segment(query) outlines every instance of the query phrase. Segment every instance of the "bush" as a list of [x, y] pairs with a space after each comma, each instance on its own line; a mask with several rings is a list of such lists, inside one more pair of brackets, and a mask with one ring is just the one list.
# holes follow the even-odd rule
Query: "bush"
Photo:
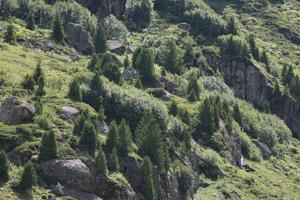
[[127, 40], [128, 31], [126, 27], [123, 23], [123, 22], [118, 20], [114, 15], [111, 15], [106, 18], [105, 19], [103, 25], [105, 32], [108, 38], [109, 39], [113, 39], [120, 40], [124, 42], [128, 41]]
[[36, 171], [32, 163], [30, 162], [31, 161], [27, 162], [25, 166], [22, 174], [20, 184], [19, 182], [18, 188], [22, 189], [23, 190], [31, 189], [33, 185], [36, 185], [37, 183], [37, 176]]
[[207, 150], [203, 153], [203, 160], [204, 164], [203, 162], [205, 168], [208, 169], [217, 167], [220, 161], [220, 157], [219, 154], [212, 150], [209, 149]]
[[255, 161], [259, 161], [261, 160], [261, 156], [259, 151], [256, 146], [252, 143], [251, 139], [244, 133], [240, 133], [241, 146], [242, 154], [247, 158]]

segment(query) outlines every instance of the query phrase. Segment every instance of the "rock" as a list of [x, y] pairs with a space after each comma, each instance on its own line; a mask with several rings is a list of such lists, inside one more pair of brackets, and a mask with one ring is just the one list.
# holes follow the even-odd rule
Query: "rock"
[[297, 45], [300, 45], [300, 37], [296, 35], [298, 34], [292, 31], [292, 30], [285, 27], [280, 27], [279, 29], [278, 27], [278, 32], [282, 34], [286, 37], [286, 39], [290, 40], [292, 42]]
[[64, 185], [77, 188], [85, 192], [89, 192], [93, 193], [95, 190], [96, 185], [95, 182], [95, 178], [92, 174], [87, 166], [82, 161], [78, 159], [73, 159], [75, 160], [53, 160], [47, 161], [41, 164], [40, 166], [40, 170], [42, 174], [46, 176], [49, 182], [56, 182], [58, 181]]
[[254, 142], [254, 143], [261, 152], [262, 154], [263, 159], [267, 159], [271, 156], [273, 152], [272, 151], [268, 146], [268, 145], [265, 144], [257, 140], [252, 141]]
[[67, 43], [73, 47], [79, 52], [83, 53], [84, 54], [91, 54], [93, 50], [93, 44], [92, 39], [90, 35], [82, 26], [83, 25], [72, 23], [73, 22], [68, 22], [66, 26], [66, 39]]
[[191, 24], [183, 22], [184, 23], [180, 23], [176, 26], [179, 26], [177, 27], [184, 30], [190, 32], [192, 28]]
[[143, 171], [141, 167], [141, 164], [135, 158], [128, 156], [124, 157], [120, 157], [120, 170], [122, 173], [126, 178], [134, 190], [138, 192], [141, 192], [143, 188], [142, 189], [143, 181]]
[[158, 195], [158, 199], [177, 200], [182, 199], [180, 195], [178, 178], [176, 174], [176, 173], [173, 172], [166, 175], [168, 176], [164, 178], [158, 175], [159, 173], [156, 172], [154, 176], [155, 176], [154, 180], [156, 181], [154, 185], [156, 186], [156, 190]]
[[35, 48], [41, 49], [43, 51], [47, 51], [45, 52], [49, 51], [54, 50], [54, 46], [52, 42], [47, 40], [43, 40], [39, 42], [38, 42]]
[[67, 106], [63, 106], [61, 109], [61, 113], [64, 117], [66, 119], [71, 123], [74, 123], [77, 118], [78, 116], [79, 118], [80, 113], [81, 112], [77, 109], [73, 107]]
[[0, 106], [0, 122], [2, 122], [8, 124], [20, 124], [26, 122], [32, 121], [32, 120], [35, 115], [35, 108], [27, 102], [16, 96], [10, 96], [3, 101]]
[[77, 62], [81, 60], [81, 56], [77, 55], [73, 55], [75, 56], [71, 56], [70, 58], [73, 62]]
[[64, 188], [64, 194], [68, 196], [72, 197], [78, 200], [101, 200], [103, 199], [97, 196], [93, 193], [89, 193], [83, 192], [79, 190], [72, 188]]
[[166, 78], [162, 76], [163, 77], [160, 77], [158, 81], [162, 88], [163, 88], [167, 91], [172, 94], [179, 95], [177, 96], [184, 97], [185, 95], [185, 91], [184, 87], [181, 86], [172, 81], [171, 81]]
[[129, 54], [133, 54], [135, 50], [136, 49], [132, 46], [127, 46], [126, 49], [126, 53]]
[[123, 65], [122, 61], [114, 54], [112, 54], [113, 58], [112, 56], [114, 62], [118, 67], [122, 67]]
[[123, 73], [123, 76], [124, 80], [130, 80], [137, 76], [138, 74], [137, 70], [131, 67], [127, 67], [127, 69], [126, 67]]
[[121, 41], [117, 40], [107, 40], [107, 44], [108, 48], [110, 51], [119, 55], [123, 55], [125, 53], [126, 49], [126, 48]]
[[107, 124], [103, 119], [102, 121], [98, 121], [97, 126], [98, 133], [99, 131], [101, 134], [108, 135], [109, 131], [109, 128]]

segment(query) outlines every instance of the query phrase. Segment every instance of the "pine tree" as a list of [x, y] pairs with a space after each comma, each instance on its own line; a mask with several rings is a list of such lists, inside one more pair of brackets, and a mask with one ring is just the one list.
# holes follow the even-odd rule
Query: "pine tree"
[[55, 17], [55, 18], [52, 31], [52, 38], [58, 42], [63, 43], [64, 43], [64, 33], [62, 24], [61, 19], [58, 13], [57, 13]]
[[[187, 93], [189, 96], [188, 100], [189, 98], [192, 102], [193, 98], [194, 100], [198, 100], [200, 95], [200, 88], [198, 84], [197, 78], [194, 76], [192, 76], [189, 80], [187, 89]], [[192, 95], [196, 95], [195, 96], [195, 98], [192, 96], [191, 97], [192, 90], [195, 93], [193, 94]]]
[[114, 62], [112, 62], [102, 65], [102, 71], [103, 75], [109, 79], [109, 80], [114, 82], [118, 84], [122, 81], [121, 80], [122, 76], [120, 71], [118, 67]]
[[164, 163], [165, 157], [162, 139], [161, 135], [161, 131], [159, 125], [154, 117], [150, 115], [147, 115], [142, 119], [137, 128], [136, 133], [136, 143], [138, 147], [139, 151], [139, 153], [143, 156], [148, 156], [151, 160], [158, 168], [158, 169], [161, 173], [165, 172]]
[[88, 109], [84, 110], [76, 120], [74, 124], [73, 130], [73, 134], [76, 135], [80, 135], [84, 127], [84, 124], [86, 120], [88, 121], [92, 120], [90, 118], [90, 114]]
[[120, 169], [118, 156], [116, 148], [113, 148], [112, 152], [110, 158], [111, 156], [110, 161], [109, 170], [113, 172], [118, 172]]
[[103, 84], [99, 73], [95, 73], [90, 83], [90, 90], [85, 98], [85, 102], [92, 106], [95, 110], [99, 110], [100, 107], [102, 103], [103, 97], [103, 92], [104, 92], [103, 88]]
[[14, 25], [11, 23], [10, 23], [7, 28], [7, 32], [6, 32], [4, 37], [4, 41], [12, 45], [15, 44], [16, 40], [16, 34]]
[[45, 133], [42, 138], [40, 148], [40, 152], [38, 158], [41, 161], [45, 161], [55, 159], [57, 156], [57, 146], [55, 137], [55, 133], [52, 131], [48, 132], [50, 133]]
[[148, 158], [150, 157], [145, 156], [143, 159], [142, 166], [144, 175], [143, 190], [143, 194], [145, 198], [145, 200], [154, 200], [155, 198], [154, 180], [153, 177], [153, 167], [150, 159]]
[[100, 53], [105, 53], [107, 48], [106, 39], [105, 33], [101, 24], [98, 24], [97, 30], [95, 35], [94, 37], [94, 41], [95, 51], [97, 54]]
[[236, 21], [235, 17], [231, 16], [229, 19], [229, 21], [227, 25], [227, 32], [230, 34], [234, 35], [238, 35], [238, 25]]
[[151, 49], [143, 48], [142, 49], [135, 63], [135, 66], [136, 68], [139, 72], [140, 73], [142, 82], [148, 82], [154, 79], [154, 61], [153, 54]]
[[3, 182], [8, 181], [9, 177], [9, 161], [7, 156], [5, 152], [1, 150], [0, 153], [0, 182]]
[[176, 116], [177, 116], [178, 112], [177, 104], [176, 104], [174, 100], [173, 100], [170, 107], [169, 112], [171, 115]]
[[25, 190], [33, 188], [31, 187], [37, 184], [37, 176], [36, 171], [32, 163], [29, 160], [24, 167], [23, 174], [22, 172], [21, 180], [18, 186], [19, 186], [20, 189]]
[[37, 100], [36, 100], [34, 105], [36, 112], [36, 114], [41, 115], [43, 112], [43, 105], [41, 101], [41, 98], [37, 98]]
[[35, 28], [35, 22], [34, 15], [32, 11], [30, 11], [26, 19], [26, 28], [33, 31]]
[[132, 58], [132, 67], [136, 69], [138, 69], [138, 60], [143, 49], [143, 47], [138, 47], [134, 52]]
[[96, 142], [97, 140], [96, 135], [96, 131], [94, 126], [92, 123], [92, 122], [86, 120], [84, 123], [83, 130], [82, 130], [80, 139], [79, 144], [81, 147], [83, 149], [88, 151], [90, 155], [94, 156], [96, 148]]
[[290, 88], [291, 95], [297, 99], [299, 99], [300, 97], [300, 80], [299, 76], [294, 76], [293, 80], [291, 81]]
[[38, 89], [37, 90], [37, 96], [41, 96], [45, 95], [45, 89], [44, 91], [45, 83], [45, 79], [43, 73], [39, 78], [37, 82]]
[[233, 117], [238, 124], [242, 127], [242, 117], [240, 109], [238, 105], [236, 104], [233, 109]]
[[293, 79], [295, 75], [293, 71], [293, 70], [292, 66], [290, 66], [287, 72], [284, 82], [284, 84], [289, 86]]
[[97, 66], [99, 61], [98, 62], [98, 58], [97, 54], [94, 54], [91, 59], [88, 65], [88, 70], [91, 70], [89, 71], [94, 72], [99, 70], [101, 69], [97, 69], [100, 67]]
[[120, 144], [120, 150], [119, 148], [120, 155], [127, 155], [129, 154], [132, 148], [132, 134], [128, 125], [125, 121], [126, 120], [122, 120], [120, 126], [119, 130]]
[[32, 76], [28, 74], [27, 74], [24, 79], [22, 83], [22, 87], [27, 90], [32, 91], [34, 90], [35, 82], [33, 78], [33, 76]]
[[183, 70], [182, 56], [181, 56], [179, 51], [174, 40], [169, 40], [163, 52], [163, 55], [162, 64], [166, 69], [172, 73], [179, 74], [181, 74]]
[[288, 69], [287, 65], [284, 65], [281, 73], [281, 78], [283, 79], [281, 79], [284, 85], [285, 83], [286, 85], [286, 79], [288, 71]]
[[189, 67], [193, 66], [194, 58], [195, 57], [194, 54], [192, 44], [188, 44], [185, 49], [184, 55], [183, 57], [185, 65]]
[[69, 98], [70, 98], [75, 101], [82, 101], [82, 92], [80, 86], [79, 80], [75, 78], [75, 79], [72, 80], [69, 86], [69, 90], [68, 94]]
[[41, 65], [41, 61], [38, 61], [36, 67], [34, 71], [33, 78], [35, 82], [36, 83], [37, 83], [39, 78], [43, 75], [43, 73]]
[[271, 71], [270, 61], [268, 56], [266, 52], [264, 50], [261, 56], [261, 62], [265, 64], [266, 70], [269, 74]]
[[199, 97], [197, 97], [195, 92], [193, 88], [192, 90], [189, 91], [191, 92], [189, 92], [187, 97], [188, 101], [193, 102], [197, 101]]
[[126, 56], [123, 63], [124, 68], [128, 68], [130, 66], [130, 62], [127, 54]]
[[142, 87], [142, 83], [140, 78], [138, 77], [135, 82], [134, 86], [139, 89], [143, 88]]
[[165, 77], [166, 76], [166, 72], [165, 68], [162, 68], [161, 75]]
[[107, 174], [107, 162], [106, 157], [103, 150], [101, 149], [103, 148], [99, 148], [97, 153], [95, 161], [96, 165], [96, 169], [97, 173]]
[[255, 60], [256, 59], [258, 61], [260, 61], [260, 52], [258, 47], [257, 46], [255, 39], [253, 35], [250, 35], [248, 41], [249, 41], [250, 49], [251, 53]]
[[119, 149], [120, 144], [119, 141], [120, 141], [119, 134], [119, 129], [117, 125], [116, 121], [112, 121], [109, 126], [109, 133], [106, 143], [106, 151], [107, 153], [111, 153], [114, 148], [117, 149]]

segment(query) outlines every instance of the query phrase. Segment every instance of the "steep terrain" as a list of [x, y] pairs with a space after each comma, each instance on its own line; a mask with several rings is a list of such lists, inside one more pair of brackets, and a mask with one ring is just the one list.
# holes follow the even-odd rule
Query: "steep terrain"
[[152, 1], [148, 0], [59, 1], [51, 0], [0, 0], [0, 189], [0, 199], [32, 199], [127, 200], [246, 199], [284, 199], [295, 200], [300, 198], [300, 81], [299, 77], [300, 45], [300, 3], [296, 0], [277, 1], [185, 0]]

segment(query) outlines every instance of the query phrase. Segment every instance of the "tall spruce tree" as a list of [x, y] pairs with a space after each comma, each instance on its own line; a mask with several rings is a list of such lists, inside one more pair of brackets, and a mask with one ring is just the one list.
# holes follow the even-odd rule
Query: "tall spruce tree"
[[109, 166], [109, 170], [113, 172], [118, 172], [120, 169], [119, 161], [117, 152], [116, 148], [113, 148], [112, 152], [110, 156]]
[[95, 154], [97, 138], [96, 137], [96, 131], [94, 126], [92, 122], [86, 120], [84, 123], [83, 130], [82, 130], [80, 139], [79, 144], [81, 147], [81, 149], [86, 150], [88, 151], [90, 155], [94, 156]]
[[33, 78], [36, 83], [37, 83], [39, 78], [43, 75], [43, 71], [41, 66], [41, 62], [40, 59], [37, 63], [36, 67], [33, 74]]
[[46, 91], [45, 93], [45, 76], [42, 74], [38, 79], [37, 84], [38, 88], [37, 91], [36, 95], [37, 93], [37, 96], [41, 96], [45, 95]]
[[95, 51], [97, 54], [100, 53], [105, 53], [107, 48], [106, 40], [106, 36], [103, 28], [101, 24], [98, 24], [98, 26], [94, 37], [94, 41]]
[[193, 66], [193, 65], [195, 57], [193, 50], [192, 44], [189, 43], [185, 48], [184, 57], [183, 55], [184, 63], [187, 67], [189, 67]]
[[0, 152], [0, 182], [4, 182], [8, 180], [9, 178], [9, 162], [8, 158], [6, 154], [2, 149]]
[[86, 120], [89, 121], [91, 120], [90, 114], [88, 109], [87, 109], [85, 110], [84, 110], [76, 120], [74, 124], [73, 130], [73, 134], [75, 135], [79, 135], [79, 137], [84, 127], [84, 124]]
[[169, 113], [174, 116], [177, 116], [178, 112], [178, 108], [176, 102], [173, 100], [171, 104], [169, 109]]
[[37, 176], [36, 171], [32, 163], [29, 160], [24, 167], [21, 178], [21, 180], [18, 186], [19, 189], [24, 190], [25, 190], [33, 188], [31, 187], [37, 184]]
[[28, 15], [26, 19], [26, 28], [30, 30], [34, 30], [35, 28], [35, 22], [34, 15], [32, 11], [29, 11]]
[[233, 16], [232, 15], [229, 19], [228, 23], [227, 24], [227, 32], [230, 34], [234, 35], [238, 35], [238, 24], [235, 17]]
[[52, 32], [52, 38], [56, 41], [62, 43], [64, 43], [64, 33], [62, 24], [61, 19], [59, 15], [59, 13], [56, 13], [54, 22]]
[[261, 56], [261, 62], [265, 64], [266, 71], [269, 73], [271, 72], [270, 60], [266, 52], [267, 51], [263, 51], [262, 55]]
[[99, 61], [98, 56], [97, 54], [93, 54], [93, 55], [89, 63], [87, 68], [92, 72], [94, 72], [101, 69], [98, 67], [98, 63]]
[[101, 108], [103, 97], [103, 83], [100, 77], [100, 75], [98, 71], [97, 73], [95, 73], [90, 83], [90, 90], [87, 95], [84, 99], [85, 102], [92, 106], [95, 110], [99, 110], [100, 106]]
[[57, 147], [55, 135], [54, 131], [50, 131], [49, 133], [45, 133], [42, 138], [40, 148], [40, 152], [38, 157], [39, 161], [45, 161], [57, 158]]
[[258, 61], [260, 61], [260, 51], [258, 47], [257, 46], [256, 41], [254, 35], [250, 35], [248, 39], [249, 44], [251, 53], [255, 60], [256, 59]]
[[132, 149], [132, 134], [129, 126], [124, 119], [121, 122], [119, 129], [120, 144], [120, 148], [119, 149], [120, 155], [128, 155]]
[[179, 74], [181, 74], [183, 71], [183, 60], [182, 56], [179, 51], [174, 40], [169, 40], [171, 41], [168, 41], [166, 46], [163, 50], [162, 66], [172, 73]]
[[106, 151], [109, 155], [111, 153], [114, 148], [118, 150], [120, 145], [119, 130], [118, 126], [116, 122], [117, 121], [112, 121], [109, 126], [109, 133], [106, 143]]
[[136, 68], [139, 72], [140, 73], [142, 82], [148, 82], [154, 79], [154, 72], [155, 74], [154, 67], [154, 60], [152, 50], [147, 48], [142, 48], [140, 53], [137, 59], [134, 64]]
[[155, 190], [154, 185], [153, 172], [153, 168], [151, 160], [150, 161], [149, 157], [145, 156], [143, 159], [142, 166], [144, 175], [143, 188], [143, 194], [145, 198], [145, 200], [154, 200], [155, 198]]
[[96, 169], [97, 173], [107, 174], [107, 162], [105, 154], [101, 147], [100, 147], [97, 152], [96, 158], [95, 159]]
[[194, 76], [192, 76], [189, 80], [187, 90], [188, 99], [192, 101], [194, 100], [198, 100], [200, 95], [200, 88], [198, 84], [197, 78]]
[[82, 101], [82, 92], [80, 87], [80, 83], [78, 79], [76, 78], [72, 80], [69, 85], [69, 90], [68, 94], [69, 98], [70, 98], [75, 101]]

